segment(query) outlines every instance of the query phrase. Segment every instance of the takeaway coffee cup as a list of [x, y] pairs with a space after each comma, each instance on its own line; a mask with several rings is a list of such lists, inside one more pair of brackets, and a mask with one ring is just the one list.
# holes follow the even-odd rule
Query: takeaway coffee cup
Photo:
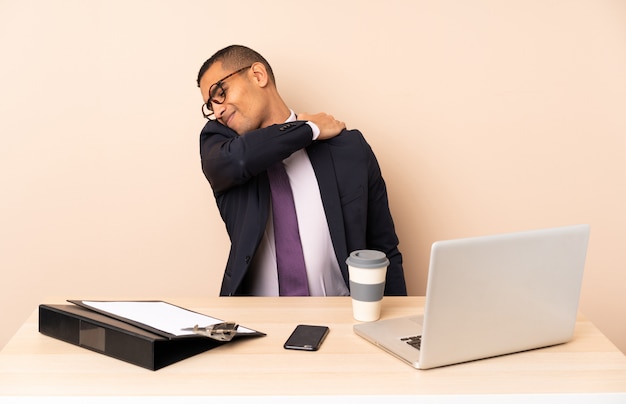
[[365, 322], [371, 321], [375, 321], [379, 319], [384, 291], [387, 268], [389, 264], [389, 261], [384, 253], [376, 250], [358, 250], [351, 253], [346, 262], [348, 267], [354, 319]]

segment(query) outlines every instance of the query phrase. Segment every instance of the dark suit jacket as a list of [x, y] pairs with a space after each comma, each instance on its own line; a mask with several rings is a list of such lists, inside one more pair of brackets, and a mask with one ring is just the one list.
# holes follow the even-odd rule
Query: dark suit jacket
[[388, 205], [386, 187], [374, 154], [360, 132], [355, 130], [345, 131], [330, 140], [312, 142], [312, 130], [305, 122], [299, 121], [272, 126], [250, 132], [242, 136], [214, 121], [209, 121], [200, 134], [200, 149], [203, 171], [213, 190], [217, 205], [231, 241], [231, 248], [221, 288], [220, 295], [238, 295], [244, 279], [264, 233], [270, 207], [270, 189], [265, 169], [275, 162], [283, 160], [296, 151], [305, 147], [317, 178], [335, 252], [344, 280], [349, 288], [346, 259], [351, 251], [362, 249], [373, 249], [385, 252], [390, 261], [388, 269], [385, 290], [385, 295], [406, 295], [406, 291], [401, 254], [398, 249], [398, 240]]

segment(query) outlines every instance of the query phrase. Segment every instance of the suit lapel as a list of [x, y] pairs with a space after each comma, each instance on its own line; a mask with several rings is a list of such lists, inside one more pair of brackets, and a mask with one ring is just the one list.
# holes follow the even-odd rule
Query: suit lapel
[[341, 205], [341, 201], [337, 183], [332, 155], [328, 144], [321, 142], [315, 142], [306, 149], [317, 179], [324, 208], [335, 253], [338, 262], [345, 280], [348, 280], [347, 268], [345, 262], [347, 255], [347, 251], [344, 223]]

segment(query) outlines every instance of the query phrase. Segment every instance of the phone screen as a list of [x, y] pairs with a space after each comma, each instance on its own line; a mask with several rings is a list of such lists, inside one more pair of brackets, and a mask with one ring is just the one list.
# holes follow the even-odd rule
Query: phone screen
[[325, 326], [307, 325], [298, 325], [284, 344], [284, 349], [291, 349], [313, 351], [318, 350], [327, 335], [329, 331], [329, 328]]

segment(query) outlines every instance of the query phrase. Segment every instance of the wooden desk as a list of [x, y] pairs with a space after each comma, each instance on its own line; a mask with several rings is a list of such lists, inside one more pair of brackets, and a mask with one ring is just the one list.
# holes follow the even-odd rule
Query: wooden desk
[[[28, 396], [129, 396], [173, 396], [185, 398], [212, 395], [233, 395], [238, 397], [307, 395], [320, 396], [372, 395], [380, 397], [387, 395], [400, 399], [419, 394], [423, 400], [443, 394], [450, 398], [469, 397], [485, 399], [484, 395], [512, 395], [537, 394], [546, 399], [572, 393], [587, 399], [590, 394], [606, 393], [593, 398], [594, 402], [610, 400], [626, 401], [626, 357], [592, 324], [583, 317], [579, 317], [573, 341], [562, 345], [430, 370], [416, 370], [353, 334], [350, 298], [231, 298], [163, 299], [221, 319], [237, 321], [241, 324], [267, 333], [266, 337], [238, 341], [195, 356], [154, 372], [39, 334], [36, 310], [0, 353], [0, 401]], [[328, 325], [331, 331], [319, 352], [287, 351], [281, 346], [298, 323]], [[383, 319], [422, 312], [424, 297], [386, 297], [383, 306]], [[47, 301], [43, 303], [64, 303], [60, 301]]]

